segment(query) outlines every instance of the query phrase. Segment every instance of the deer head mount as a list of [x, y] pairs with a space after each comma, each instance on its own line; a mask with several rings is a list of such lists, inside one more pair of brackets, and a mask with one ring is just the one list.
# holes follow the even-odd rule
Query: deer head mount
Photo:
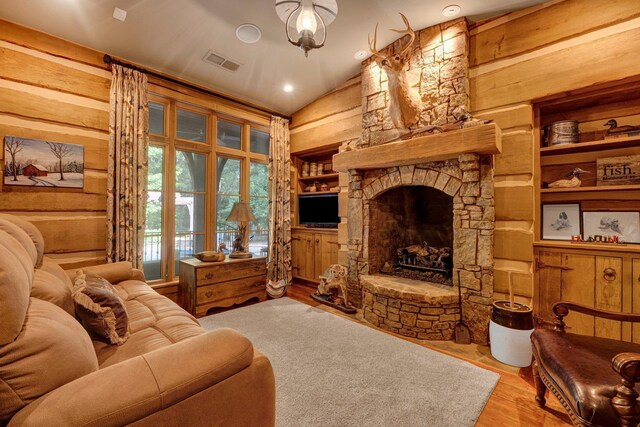
[[418, 95], [409, 84], [407, 77], [407, 66], [412, 53], [412, 46], [416, 36], [414, 31], [411, 27], [406, 16], [401, 13], [400, 14], [407, 28], [403, 30], [390, 29], [400, 34], [409, 36], [409, 40], [404, 46], [400, 48], [398, 53], [392, 55], [380, 53], [376, 47], [378, 25], [376, 23], [373, 40], [368, 36], [370, 50], [374, 57], [376, 62], [380, 68], [384, 69], [388, 77], [388, 86], [390, 98], [390, 103], [389, 110], [390, 116], [396, 128], [408, 128], [417, 124], [420, 117], [421, 107], [421, 103]]

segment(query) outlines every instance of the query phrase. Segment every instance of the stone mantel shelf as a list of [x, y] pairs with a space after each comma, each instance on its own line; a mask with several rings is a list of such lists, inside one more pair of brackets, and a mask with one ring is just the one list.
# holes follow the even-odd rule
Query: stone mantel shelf
[[417, 137], [409, 140], [394, 142], [371, 147], [338, 153], [333, 158], [333, 169], [342, 173], [351, 170], [366, 170], [409, 165], [453, 159], [464, 153], [474, 153], [484, 155], [499, 154], [502, 150], [501, 130], [494, 122], [453, 131]]

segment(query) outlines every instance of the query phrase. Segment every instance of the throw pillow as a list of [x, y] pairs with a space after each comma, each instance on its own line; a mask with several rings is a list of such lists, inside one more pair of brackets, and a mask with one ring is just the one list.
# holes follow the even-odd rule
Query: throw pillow
[[76, 305], [76, 314], [87, 330], [106, 342], [119, 345], [124, 343], [129, 338], [128, 316], [123, 302], [110, 282], [100, 276], [79, 270], [76, 275], [74, 282], [73, 298]]

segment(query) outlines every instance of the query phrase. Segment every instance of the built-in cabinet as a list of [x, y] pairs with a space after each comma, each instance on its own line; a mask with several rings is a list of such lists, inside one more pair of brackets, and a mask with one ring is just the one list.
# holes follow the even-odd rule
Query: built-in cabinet
[[[597, 185], [597, 160], [603, 158], [636, 155], [640, 147], [640, 137], [633, 135], [614, 139], [607, 136], [605, 122], [615, 118], [619, 125], [636, 124], [640, 121], [640, 84], [634, 83], [629, 85], [606, 88], [598, 91], [578, 93], [538, 104], [534, 110], [539, 133], [535, 159], [537, 164], [535, 179], [536, 199], [540, 204], [579, 203], [581, 212], [622, 211], [640, 211], [640, 185]], [[536, 237], [534, 244], [534, 313], [544, 320], [553, 321], [551, 306], [562, 299], [613, 312], [640, 312], [640, 244], [616, 244], [544, 240], [541, 232], [542, 216], [539, 211], [532, 227]], [[572, 333], [640, 342], [640, 325], [633, 326], [627, 322], [619, 322], [571, 312], [565, 320]], [[580, 124], [580, 143], [544, 146], [542, 129], [561, 120], [577, 120]], [[548, 188], [547, 183], [560, 179], [577, 167], [590, 172], [581, 176], [581, 185], [574, 188]]]
[[320, 229], [294, 228], [292, 231], [292, 263], [293, 277], [300, 280], [317, 284], [319, 281], [319, 277], [329, 266], [338, 262], [338, 251], [339, 247], [337, 234], [337, 230], [333, 229], [329, 230]]
[[[615, 312], [640, 312], [640, 250], [633, 252], [621, 252], [565, 247], [561, 244], [547, 243], [547, 246], [537, 246], [535, 250], [536, 290], [534, 303], [536, 308], [536, 314], [544, 320], [553, 321], [551, 308], [554, 303], [561, 300], [574, 302], [599, 309]], [[571, 312], [565, 321], [570, 328], [570, 332], [587, 335], [640, 342], [640, 325], [636, 325], [633, 330], [630, 323], [608, 320]]]

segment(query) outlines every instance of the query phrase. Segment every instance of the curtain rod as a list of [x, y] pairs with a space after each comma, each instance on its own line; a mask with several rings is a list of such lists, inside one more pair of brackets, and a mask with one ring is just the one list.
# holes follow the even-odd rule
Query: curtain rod
[[290, 121], [290, 117], [281, 114], [271, 110], [256, 106], [247, 103], [233, 98], [195, 85], [190, 83], [181, 81], [177, 79], [128, 63], [119, 60], [106, 53], [103, 57], [103, 62], [106, 64], [114, 64], [137, 71], [141, 72], [150, 76], [154, 77], [198, 91], [210, 95], [250, 108], [272, 115], [286, 119]]

